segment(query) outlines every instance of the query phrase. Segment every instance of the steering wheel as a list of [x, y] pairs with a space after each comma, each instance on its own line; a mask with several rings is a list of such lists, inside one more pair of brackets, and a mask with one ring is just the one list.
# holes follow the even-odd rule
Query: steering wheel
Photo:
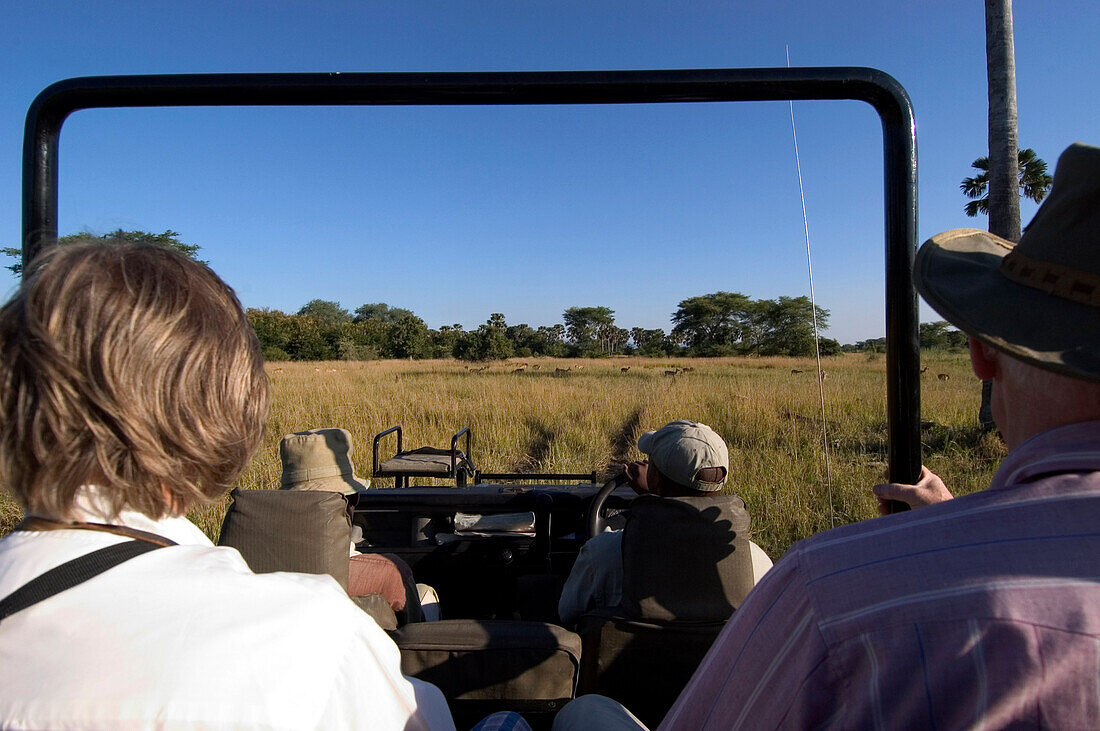
[[606, 500], [614, 490], [621, 486], [625, 485], [628, 481], [625, 473], [621, 473], [610, 478], [593, 497], [589, 505], [586, 520], [588, 531], [588, 538], [594, 538], [606, 529], [608, 522], [606, 517], [603, 513]]

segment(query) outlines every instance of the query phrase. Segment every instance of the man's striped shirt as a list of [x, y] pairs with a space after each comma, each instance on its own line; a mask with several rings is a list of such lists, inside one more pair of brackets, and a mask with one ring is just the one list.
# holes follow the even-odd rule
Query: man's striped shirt
[[797, 544], [755, 588], [727, 626], [660, 727], [666, 729], [789, 728], [1100, 728], [1100, 420], [1059, 427], [1029, 439], [1007, 457], [987, 490], [928, 507], [829, 531]]

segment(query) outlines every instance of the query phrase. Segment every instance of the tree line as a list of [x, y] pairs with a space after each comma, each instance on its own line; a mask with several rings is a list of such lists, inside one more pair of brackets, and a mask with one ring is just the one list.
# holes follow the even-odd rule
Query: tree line
[[[741, 293], [717, 292], [683, 300], [672, 317], [672, 330], [617, 326], [613, 309], [602, 306], [570, 307], [562, 313], [562, 323], [533, 327], [525, 323], [510, 325], [503, 313], [492, 313], [484, 324], [467, 331], [460, 323], [433, 329], [411, 311], [381, 303], [364, 304], [352, 312], [333, 301], [314, 299], [293, 314], [269, 309], [248, 309], [247, 315], [257, 333], [267, 360], [308, 360], [396, 358], [453, 358], [472, 361], [498, 360], [513, 357], [602, 357], [618, 355], [669, 356], [773, 355], [804, 356], [814, 355], [813, 309], [807, 297], [781, 297], [775, 300], [755, 300]], [[820, 341], [823, 355], [834, 355], [842, 351], [839, 342], [824, 337]], [[826, 328], [829, 311], [816, 307], [818, 329]]]
[[[806, 296], [756, 300], [742, 293], [722, 291], [684, 299], [671, 316], [672, 329], [634, 327], [625, 329], [616, 323], [614, 310], [604, 306], [576, 306], [564, 310], [561, 323], [533, 327], [525, 323], [509, 325], [503, 313], [493, 313], [477, 329], [467, 330], [459, 323], [432, 328], [410, 310], [381, 303], [368, 303], [349, 312], [336, 301], [314, 299], [292, 314], [266, 308], [251, 308], [246, 311], [267, 360], [280, 361], [452, 358], [470, 361], [498, 360], [513, 357], [604, 357], [618, 355], [711, 357], [752, 355], [805, 357], [815, 355], [815, 323], [818, 332], [828, 329], [829, 310], [813, 306]], [[199, 245], [183, 243], [175, 230], [160, 234], [119, 230], [100, 236], [77, 234], [58, 239], [62, 245], [92, 238], [111, 242], [146, 241], [178, 251], [198, 261]], [[965, 347], [965, 336], [940, 322], [921, 324], [921, 347], [942, 348]], [[884, 338], [841, 346], [835, 339], [819, 337], [820, 354], [828, 356], [851, 350], [883, 350]], [[2, 253], [17, 257], [19, 249], [4, 249]], [[18, 263], [7, 267], [19, 274]]]

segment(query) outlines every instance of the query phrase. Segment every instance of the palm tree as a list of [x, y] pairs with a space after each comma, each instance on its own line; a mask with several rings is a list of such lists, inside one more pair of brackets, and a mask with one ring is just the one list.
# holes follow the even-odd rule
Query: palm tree
[[1021, 234], [1018, 187], [1017, 106], [1013, 31], [1012, 0], [985, 0], [986, 42], [988, 98], [988, 135], [989, 177], [988, 190], [989, 232], [1012, 242], [1018, 241]]
[[[1044, 199], [1054, 181], [1047, 171], [1047, 164], [1030, 148], [1018, 150], [1018, 172], [1020, 195], [1039, 203]], [[981, 213], [989, 214], [989, 158], [982, 156], [973, 162], [972, 167], [979, 171], [978, 175], [964, 179], [960, 185], [962, 192], [969, 198], [974, 199], [967, 203], [964, 209], [967, 215], [973, 217]]]
[[[986, 160], [986, 209], [989, 213], [988, 228], [991, 233], [1013, 242], [1018, 241], [1021, 233], [1019, 203], [1017, 188], [1019, 173], [1018, 162], [1017, 114], [1012, 0], [985, 0], [986, 43], [988, 99], [988, 144], [989, 156]], [[991, 409], [992, 381], [983, 381], [981, 407], [979, 411], [979, 423], [982, 431], [992, 431], [995, 427]]]

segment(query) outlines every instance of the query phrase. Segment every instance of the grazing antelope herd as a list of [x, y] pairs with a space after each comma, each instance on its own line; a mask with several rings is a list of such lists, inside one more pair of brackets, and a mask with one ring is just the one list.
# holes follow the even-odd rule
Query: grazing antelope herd
[[[598, 376], [603, 372], [614, 373], [616, 367], [620, 376], [631, 375], [636, 373], [644, 377], [650, 374], [655, 375], [659, 374], [670, 381], [674, 381], [696, 371], [696, 366], [674, 366], [655, 361], [647, 362], [643, 359], [629, 364], [590, 362], [592, 363], [571, 363], [567, 366], [559, 366], [552, 362], [543, 364], [537, 363], [498, 361], [494, 363], [465, 364], [461, 367], [469, 374], [500, 373], [511, 374], [517, 376], [542, 370], [549, 376], [564, 377], [575, 374], [590, 366], [591, 376]], [[816, 373], [821, 381], [830, 379], [830, 372], [814, 369], [812, 363], [802, 368], [794, 367], [789, 368], [790, 376], [803, 376]], [[929, 372], [929, 365], [920, 366], [920, 374], [935, 375], [939, 382], [948, 382], [951, 377], [947, 372]], [[327, 367], [323, 363], [319, 365], [307, 364], [317, 373], [337, 373], [347, 369]], [[284, 374], [284, 366], [270, 368], [270, 374]], [[775, 368], [776, 365], [766, 364], [764, 368]], [[716, 362], [716, 366], [720, 367], [728, 364]]]
[[[515, 363], [501, 362], [498, 367], [505, 369], [512, 374], [523, 374], [529, 370], [536, 371], [541, 369], [541, 364]], [[566, 367], [555, 366], [552, 373], [558, 376], [565, 375], [585, 369], [585, 364], [573, 364]], [[675, 377], [685, 374], [695, 372], [696, 368], [691, 366], [683, 366], [663, 370], [664, 376]], [[462, 368], [468, 373], [481, 373], [489, 371], [493, 368], [493, 364], [485, 364], [477, 367], [466, 364]], [[619, 373], [624, 376], [632, 371], [632, 365], [619, 366]], [[641, 369], [660, 368], [663, 366], [641, 365]], [[801, 373], [801, 370], [793, 370], [792, 373]]]

